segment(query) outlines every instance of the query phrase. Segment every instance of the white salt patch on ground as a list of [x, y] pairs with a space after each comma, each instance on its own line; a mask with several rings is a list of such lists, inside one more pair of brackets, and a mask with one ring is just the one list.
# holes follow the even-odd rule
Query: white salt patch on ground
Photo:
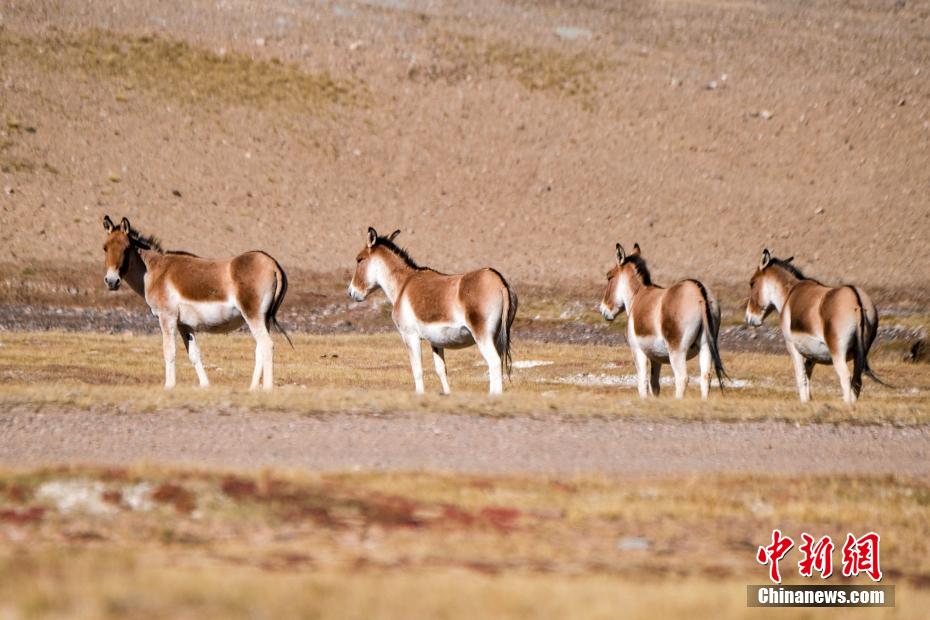
[[71, 480], [67, 481], [52, 481], [44, 483], [36, 490], [36, 499], [52, 502], [61, 513], [81, 512], [92, 514], [107, 514], [114, 511], [114, 507], [103, 501], [102, 496], [105, 489], [102, 483], [83, 480]]
[[[543, 380], [538, 382], [590, 386], [625, 386], [636, 387], [638, 383], [637, 376], [632, 374], [618, 375], [610, 375], [602, 373], [577, 373], [572, 375]], [[742, 389], [753, 385], [748, 380], [730, 379], [724, 383], [726, 388]], [[671, 375], [660, 378], [660, 385], [674, 385], [674, 379]], [[700, 378], [693, 375], [690, 379], [690, 383], [699, 384]], [[713, 386], [717, 382], [712, 382]]]
[[151, 499], [152, 485], [146, 482], [142, 482], [137, 484], [127, 486], [122, 488], [122, 501], [131, 509], [135, 511], [150, 511], [153, 507], [153, 503]]
[[555, 362], [551, 361], [539, 360], [519, 360], [513, 362], [513, 368], [520, 369], [527, 369], [542, 366], [552, 365]]
[[568, 40], [587, 39], [591, 39], [593, 35], [592, 31], [586, 28], [571, 26], [560, 26], [555, 29], [555, 32], [560, 38]]

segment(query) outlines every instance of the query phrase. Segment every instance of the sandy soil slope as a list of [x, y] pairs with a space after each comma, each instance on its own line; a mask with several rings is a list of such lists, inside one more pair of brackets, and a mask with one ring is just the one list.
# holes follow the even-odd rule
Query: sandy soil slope
[[[896, 290], [930, 284], [930, 176], [930, 3], [925, 1], [811, 2], [535, 2], [392, 0], [345, 2], [107, 2], [44, 0], [0, 5], [0, 279], [13, 289], [49, 265], [98, 274], [102, 214], [125, 215], [172, 246], [214, 256], [263, 247], [294, 268], [327, 273], [349, 269], [367, 226], [402, 230], [415, 258], [449, 272], [491, 263], [517, 282], [569, 287], [601, 280], [616, 241], [641, 243], [660, 283], [690, 275], [743, 288], [763, 246], [798, 257], [799, 265], [822, 278]], [[313, 283], [292, 281], [295, 292]]]

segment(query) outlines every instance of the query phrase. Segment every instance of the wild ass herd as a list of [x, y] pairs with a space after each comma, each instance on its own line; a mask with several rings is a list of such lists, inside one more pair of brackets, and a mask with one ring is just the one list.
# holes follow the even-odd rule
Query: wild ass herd
[[[251, 388], [272, 389], [274, 345], [270, 334], [273, 327], [290, 340], [275, 318], [287, 292], [287, 276], [279, 263], [266, 252], [251, 251], [227, 260], [208, 260], [186, 252], [164, 250], [154, 237], [141, 235], [125, 217], [118, 226], [105, 215], [106, 286], [115, 291], [125, 282], [144, 299], [160, 322], [163, 339], [166, 389], [175, 386], [175, 340], [179, 333], [202, 387], [209, 384], [195, 336], [199, 332], [228, 332], [246, 324], [257, 342]], [[511, 372], [511, 328], [519, 305], [514, 290], [499, 271], [489, 268], [451, 276], [419, 265], [394, 241], [400, 230], [386, 237], [369, 227], [365, 245], [358, 255], [348, 294], [358, 302], [380, 288], [392, 304], [392, 318], [408, 350], [417, 394], [424, 391], [420, 341], [428, 341], [444, 395], [450, 393], [443, 350], [476, 345], [488, 366], [491, 395], [503, 393], [503, 371]], [[765, 250], [750, 282], [750, 295], [745, 314], [748, 324], [758, 327], [772, 310], [778, 312], [786, 346], [793, 362], [801, 402], [810, 400], [810, 378], [815, 364], [832, 364], [838, 376], [845, 401], [853, 404], [860, 394], [863, 373], [878, 381], [868, 365], [868, 353], [877, 333], [878, 317], [874, 304], [862, 289], [854, 286], [829, 287], [803, 275], [790, 258], [782, 261]], [[618, 242], [616, 246], [616, 265], [607, 274], [607, 287], [599, 310], [609, 322], [625, 309], [628, 316], [627, 336], [637, 371], [639, 395], [644, 398], [658, 395], [661, 366], [669, 363], [675, 377], [675, 398], [683, 398], [688, 382], [686, 360], [699, 356], [701, 397], [707, 399], [713, 370], [722, 389], [726, 376], [717, 345], [721, 311], [711, 292], [698, 280], [687, 279], [666, 288], [654, 284], [637, 243], [628, 254]]]

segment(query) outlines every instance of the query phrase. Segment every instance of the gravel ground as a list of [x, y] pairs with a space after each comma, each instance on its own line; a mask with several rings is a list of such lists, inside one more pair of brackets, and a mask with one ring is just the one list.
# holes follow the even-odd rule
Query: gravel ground
[[234, 468], [289, 467], [320, 471], [361, 469], [390, 470], [430, 470], [478, 473], [608, 474], [649, 476], [703, 473], [828, 474], [883, 473], [922, 476], [930, 474], [930, 427], [796, 425], [778, 422], [727, 423], [713, 422], [653, 422], [646, 420], [582, 420], [423, 415], [365, 416], [339, 414], [312, 417], [295, 414], [160, 411], [156, 414], [123, 414], [75, 411], [39, 412], [22, 409], [0, 413], [0, 464], [11, 467], [86, 463], [118, 465], [150, 460], [165, 465], [186, 465]]

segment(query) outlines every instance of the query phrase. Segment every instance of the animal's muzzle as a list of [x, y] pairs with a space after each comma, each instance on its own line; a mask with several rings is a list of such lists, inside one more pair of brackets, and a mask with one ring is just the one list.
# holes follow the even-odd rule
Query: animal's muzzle
[[745, 317], [747, 324], [753, 327], [757, 327], [762, 325], [762, 318], [747, 311]]
[[107, 275], [105, 278], [105, 283], [109, 290], [113, 291], [118, 290], [121, 284], [121, 279], [119, 276], [115, 276]]
[[612, 311], [605, 303], [601, 303], [599, 310], [604, 319], [608, 321], [613, 321], [617, 315], [617, 311]]
[[365, 295], [359, 291], [350, 283], [347, 288], [347, 292], [350, 298], [351, 298], [355, 301], [360, 302], [365, 299]]

